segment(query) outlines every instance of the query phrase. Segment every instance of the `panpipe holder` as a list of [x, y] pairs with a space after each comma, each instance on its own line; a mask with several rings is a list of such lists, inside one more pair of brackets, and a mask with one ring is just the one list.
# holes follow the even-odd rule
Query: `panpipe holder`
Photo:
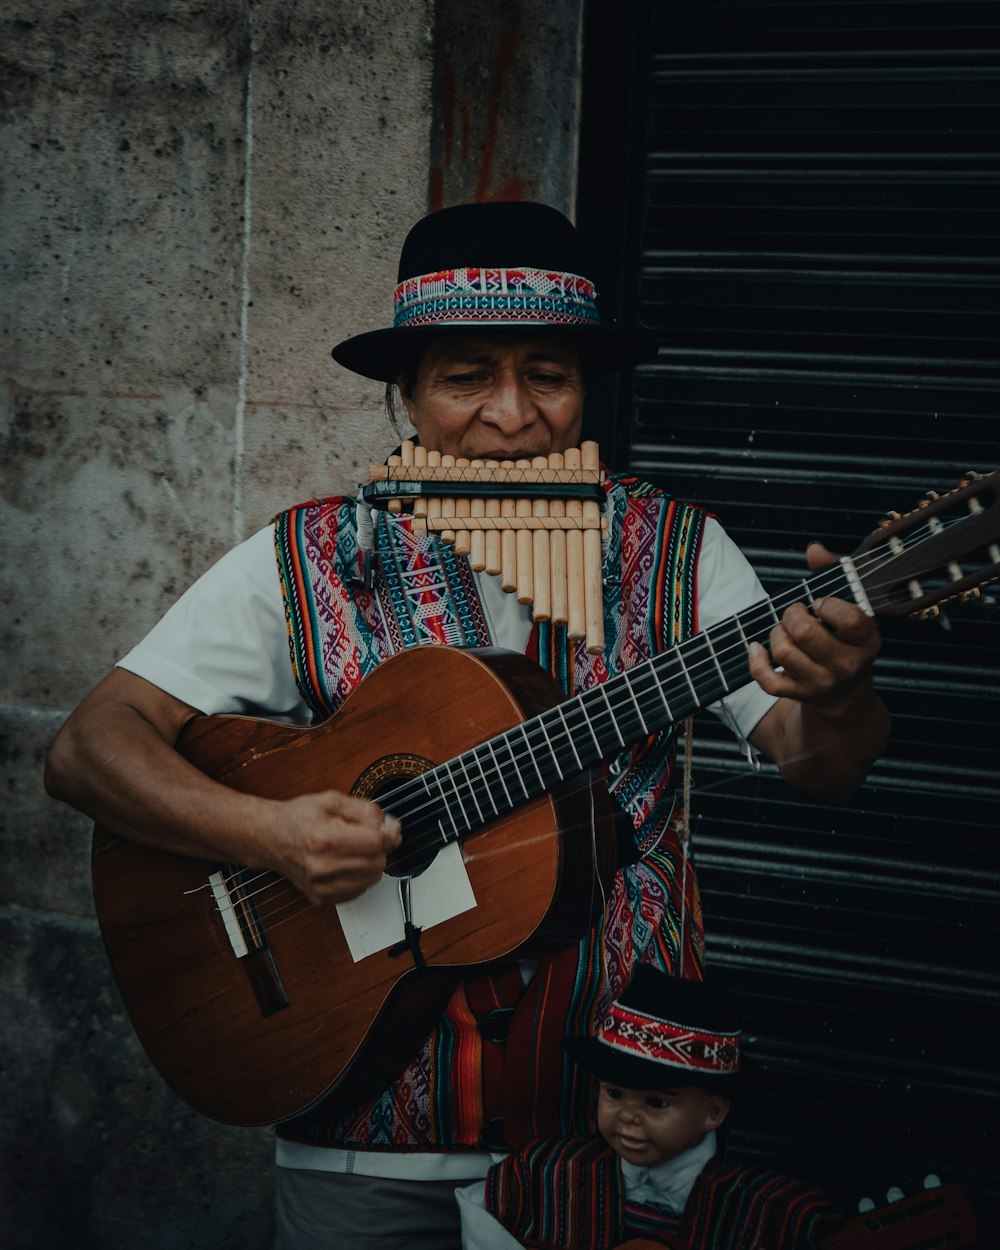
[[600, 485], [588, 483], [544, 483], [504, 482], [502, 490], [495, 484], [475, 482], [445, 482], [379, 479], [362, 486], [360, 495], [370, 506], [386, 508], [393, 502], [425, 497], [484, 498], [539, 499], [552, 499], [589, 501], [601, 504], [605, 501], [605, 493]]

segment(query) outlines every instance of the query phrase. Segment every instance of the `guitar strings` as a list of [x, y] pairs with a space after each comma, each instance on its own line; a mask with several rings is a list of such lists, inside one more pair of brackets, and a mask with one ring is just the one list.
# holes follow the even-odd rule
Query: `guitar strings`
[[[833, 587], [841, 588], [845, 580], [844, 567], [838, 563], [815, 574], [812, 583], [804, 579], [794, 587], [787, 588], [773, 597], [761, 601], [737, 615], [744, 621], [754, 636], [763, 629], [768, 634], [786, 604], [803, 601], [798, 588], [805, 586], [809, 599], [821, 598]], [[854, 563], [859, 573], [863, 573], [897, 558], [888, 544], [883, 544], [860, 556]], [[407, 859], [405, 855], [395, 862], [394, 868], [403, 870], [400, 875], [406, 876], [405, 867], [416, 865], [426, 858], [426, 848], [435, 846], [441, 839], [439, 834], [428, 837], [425, 845], [419, 838], [414, 841], [412, 858]], [[724, 662], [732, 658], [733, 653], [747, 650], [742, 640], [703, 661], [695, 661], [690, 670], [692, 677], [698, 675], [698, 669], [711, 671], [717, 661]], [[677, 648], [672, 648], [658, 656], [646, 661], [628, 672], [629, 678], [636, 677], [641, 680], [650, 678], [657, 660], [672, 654]], [[394, 800], [399, 804], [400, 798], [406, 798], [406, 793], [421, 779], [417, 779], [379, 797], [383, 806], [387, 806]], [[412, 819], [418, 817], [428, 810], [438, 810], [444, 794], [437, 799], [418, 804], [409, 813]], [[925, 541], [940, 536], [940, 529], [935, 533], [928, 525], [925, 529], [926, 537], [920, 537], [921, 531], [915, 531], [916, 538], [907, 549], [908, 555]], [[517, 754], [510, 750], [510, 757], [515, 769], [519, 772], [522, 762], [535, 758], [529, 748]], [[565, 725], [565, 717], [559, 716], [564, 726], [564, 732], [549, 736], [554, 744], [559, 741], [572, 743], [572, 736]], [[296, 898], [304, 897], [293, 886], [278, 874], [274, 874], [277, 882], [283, 882]], [[260, 874], [240, 883], [243, 890], [267, 874]], [[945, 519], [941, 524], [942, 529], [959, 523], [966, 518]], [[455, 793], [461, 803], [461, 791], [463, 784], [450, 778]], [[518, 730], [520, 726], [516, 725], [494, 737], [499, 738]], [[567, 703], [557, 705], [543, 716], [556, 713], [559, 708], [566, 710]], [[263, 886], [260, 890], [252, 892], [248, 897], [253, 897], [271, 887]], [[488, 817], [483, 823], [489, 823], [500, 817], [498, 813], [492, 817]], [[581, 788], [589, 788], [589, 782], [584, 781]], [[579, 700], [582, 696], [575, 696], [569, 703]], [[583, 769], [582, 777], [586, 777], [588, 769]], [[652, 689], [647, 680], [647, 691]], [[635, 686], [631, 680], [626, 685]], [[548, 837], [552, 834], [546, 834], [539, 837]], [[728, 624], [725, 620], [718, 625]], [[651, 680], [657, 684], [654, 675]], [[439, 764], [437, 768], [448, 767]], [[466, 788], [472, 789], [470, 782]], [[535, 801], [543, 796], [537, 795]], [[701, 636], [695, 634], [692, 639]]]
[[[311, 911], [314, 905], [286, 878], [273, 870], [262, 870], [247, 878], [238, 873], [227, 878], [228, 884], [239, 879], [240, 899], [259, 901], [258, 920], [270, 932], [301, 915]], [[501, 847], [491, 848], [488, 842], [479, 843], [474, 836], [462, 844], [463, 862], [468, 863], [526, 848], [554, 837], [576, 836], [581, 830], [590, 829], [590, 822], [581, 820], [529, 837], [522, 837], [516, 843], [506, 842]], [[701, 796], [739, 784], [743, 776], [728, 776], [713, 782], [696, 786]], [[590, 783], [581, 779], [579, 785], [566, 791], [568, 798], [591, 789]], [[818, 749], [800, 754], [796, 759], [818, 754]], [[662, 833], [657, 838], [652, 849], [662, 841]], [[246, 887], [256, 884], [257, 888], [251, 890]]]

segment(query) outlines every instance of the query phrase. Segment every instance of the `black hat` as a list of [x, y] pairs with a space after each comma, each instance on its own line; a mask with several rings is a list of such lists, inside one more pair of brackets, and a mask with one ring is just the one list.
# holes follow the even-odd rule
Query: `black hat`
[[645, 335], [602, 323], [596, 304], [596, 294], [575, 228], [560, 212], [539, 203], [502, 201], [457, 206], [437, 211], [416, 222], [404, 242], [399, 263], [393, 327], [353, 336], [332, 348], [333, 359], [353, 371], [376, 380], [390, 381], [413, 366], [430, 341], [444, 333], [571, 334], [577, 341], [587, 371], [600, 372], [629, 367], [655, 354], [657, 344]]
[[631, 1089], [664, 1090], [695, 1085], [717, 1092], [734, 1093], [741, 1066], [740, 1046], [741, 1036], [734, 1001], [704, 982], [673, 977], [643, 964], [621, 997], [613, 1003], [597, 1027], [596, 1036], [569, 1039], [565, 1047], [579, 1063], [599, 1078]]

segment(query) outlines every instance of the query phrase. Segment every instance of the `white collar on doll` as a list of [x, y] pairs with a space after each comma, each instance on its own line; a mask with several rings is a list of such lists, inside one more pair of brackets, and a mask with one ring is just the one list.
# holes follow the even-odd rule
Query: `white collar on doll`
[[660, 1163], [651, 1168], [640, 1167], [621, 1160], [627, 1201], [663, 1209], [673, 1214], [682, 1213], [694, 1184], [704, 1167], [716, 1153], [716, 1134], [711, 1130], [699, 1144], [677, 1157]]

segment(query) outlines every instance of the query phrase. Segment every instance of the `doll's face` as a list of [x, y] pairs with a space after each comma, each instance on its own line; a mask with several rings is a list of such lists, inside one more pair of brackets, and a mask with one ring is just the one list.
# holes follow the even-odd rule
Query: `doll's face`
[[676, 1157], [699, 1144], [708, 1132], [722, 1124], [729, 1109], [729, 1099], [694, 1086], [662, 1091], [638, 1090], [601, 1081], [596, 1120], [600, 1133], [623, 1159], [637, 1166], [649, 1167]]

